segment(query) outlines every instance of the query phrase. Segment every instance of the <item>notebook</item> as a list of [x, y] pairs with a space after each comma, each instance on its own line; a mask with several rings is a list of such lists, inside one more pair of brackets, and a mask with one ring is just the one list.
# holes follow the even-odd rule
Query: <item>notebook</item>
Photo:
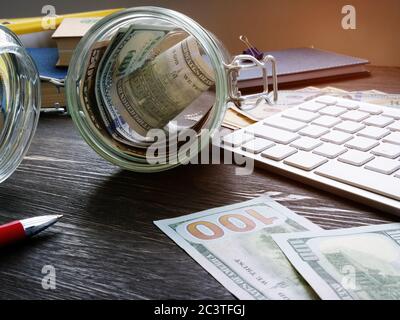
[[[40, 76], [50, 78], [54, 78], [60, 80], [64, 79], [67, 74], [68, 68], [64, 67], [55, 67], [58, 59], [58, 53], [57, 48], [27, 48], [27, 52], [30, 54], [36, 65], [38, 69]], [[66, 104], [64, 90], [64, 88], [58, 88], [51, 83], [46, 81], [42, 81], [41, 86], [42, 108], [52, 108], [58, 106], [65, 106]]]
[[[285, 50], [265, 52], [266, 55], [271, 55], [275, 57], [277, 64], [277, 68], [278, 82], [281, 84], [309, 80], [313, 80], [330, 77], [346, 76], [360, 74], [369, 74], [365, 67], [370, 61], [358, 58], [313, 48], [294, 48]], [[239, 88], [246, 88], [262, 86], [262, 72], [260, 68], [253, 68], [241, 71], [238, 80]], [[269, 70], [267, 75], [271, 76], [271, 70]]]
[[36, 65], [38, 69], [40, 75], [50, 78], [63, 79], [65, 78], [67, 74], [68, 68], [64, 67], [55, 67], [58, 59], [58, 53], [57, 48], [27, 48], [27, 52], [30, 54]]

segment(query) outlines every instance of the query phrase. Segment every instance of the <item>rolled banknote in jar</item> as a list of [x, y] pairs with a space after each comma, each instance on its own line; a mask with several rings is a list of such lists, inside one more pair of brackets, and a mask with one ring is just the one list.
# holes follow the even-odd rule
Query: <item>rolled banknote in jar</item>
[[163, 127], [189, 105], [204, 92], [214, 85], [215, 81], [212, 68], [201, 53], [201, 48], [193, 36], [190, 36], [157, 56], [130, 74], [125, 75], [113, 83], [116, 89], [112, 91], [112, 102], [128, 124], [138, 133], [145, 136], [149, 130]]

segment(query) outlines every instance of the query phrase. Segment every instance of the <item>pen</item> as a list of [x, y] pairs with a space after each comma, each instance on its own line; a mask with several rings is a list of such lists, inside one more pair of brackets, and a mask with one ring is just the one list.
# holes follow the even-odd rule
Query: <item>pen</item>
[[[42, 23], [43, 19], [47, 16], [42, 16], [38, 17], [25, 18], [9, 19], [0, 19], [0, 24], [2, 24], [18, 35], [26, 34], [44, 31]], [[56, 27], [58, 27], [64, 18], [84, 18], [99, 17], [103, 17], [122, 10], [122, 8], [115, 9], [101, 10], [60, 15], [56, 15], [55, 18]]]
[[63, 215], [47, 215], [45, 216], [40, 216], [12, 222], [8, 223], [4, 225], [0, 225], [0, 246], [3, 246], [21, 240], [32, 237], [33, 236], [48, 228], [50, 226], [56, 223]]

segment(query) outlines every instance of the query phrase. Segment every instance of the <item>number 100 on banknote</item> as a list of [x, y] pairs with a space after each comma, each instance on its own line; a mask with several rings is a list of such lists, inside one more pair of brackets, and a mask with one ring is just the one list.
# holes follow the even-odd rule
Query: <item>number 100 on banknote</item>
[[320, 228], [304, 218], [296, 214], [267, 197], [262, 197], [237, 204], [205, 211], [177, 218], [154, 222], [158, 226], [204, 268], [231, 292], [240, 299], [316, 299], [315, 293], [290, 264], [270, 235], [278, 233], [289, 233], [310, 230], [320, 230]]

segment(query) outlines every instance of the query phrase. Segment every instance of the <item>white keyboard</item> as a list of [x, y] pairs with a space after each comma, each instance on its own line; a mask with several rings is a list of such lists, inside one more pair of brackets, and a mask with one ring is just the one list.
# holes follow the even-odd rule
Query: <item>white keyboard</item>
[[224, 148], [254, 159], [257, 164], [305, 183], [331, 191], [391, 213], [400, 215], [400, 110], [392, 108], [327, 96], [323, 96], [284, 111], [255, 124], [227, 135], [222, 139]]

